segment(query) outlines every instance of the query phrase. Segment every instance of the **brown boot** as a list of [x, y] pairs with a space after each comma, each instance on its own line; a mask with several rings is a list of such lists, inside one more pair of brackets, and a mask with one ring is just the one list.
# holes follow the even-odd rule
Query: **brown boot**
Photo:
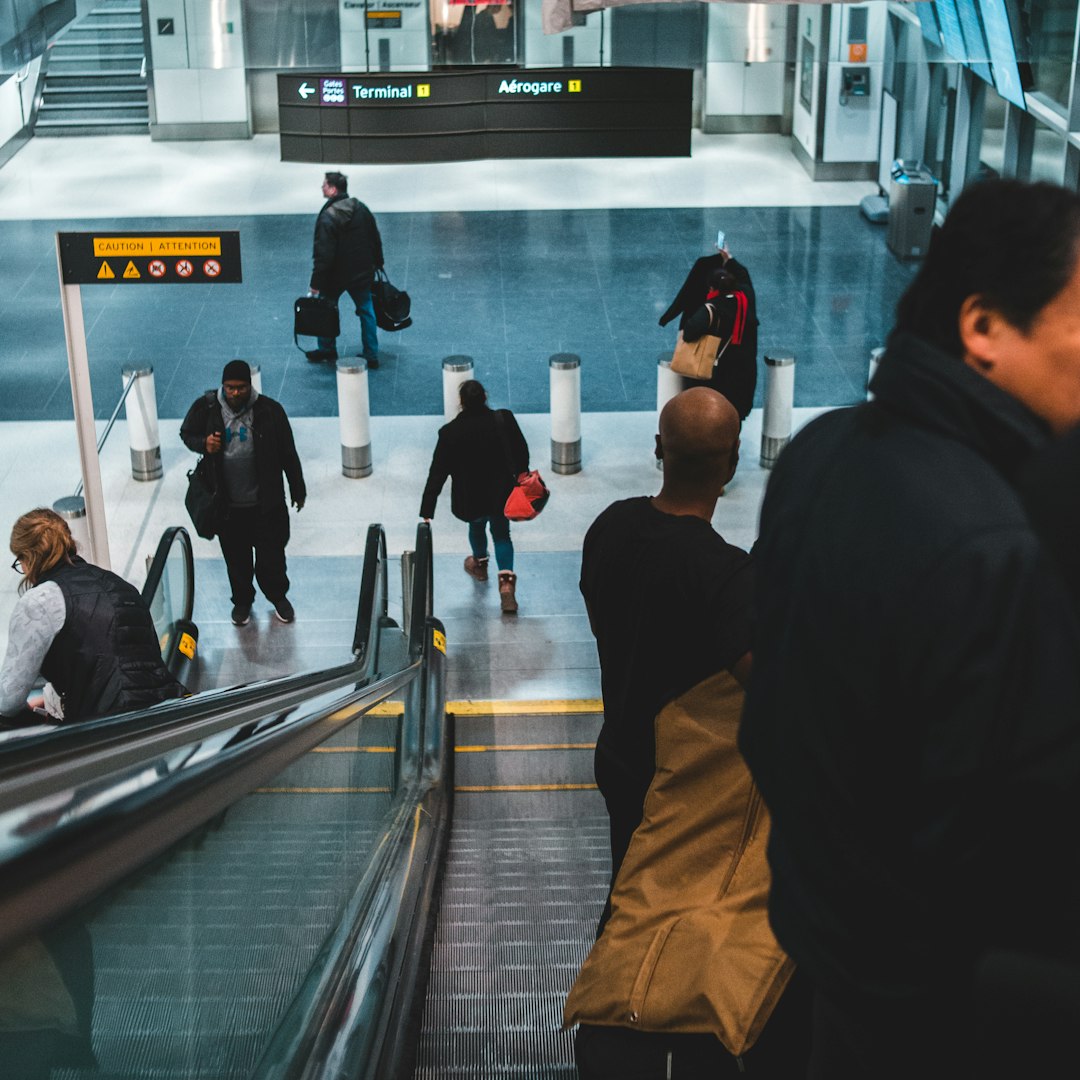
[[478, 582], [486, 582], [488, 579], [488, 557], [478, 558], [471, 555], [464, 560], [464, 568], [466, 572]]
[[512, 614], [518, 612], [518, 606], [515, 593], [517, 575], [508, 571], [499, 571], [499, 591], [502, 614]]

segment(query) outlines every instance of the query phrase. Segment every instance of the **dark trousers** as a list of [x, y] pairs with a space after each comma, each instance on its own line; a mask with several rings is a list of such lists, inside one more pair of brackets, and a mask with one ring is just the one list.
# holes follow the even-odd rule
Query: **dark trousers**
[[[754, 1046], [740, 1058], [734, 1057], [713, 1035], [643, 1032], [627, 1028], [581, 1025], [575, 1039], [575, 1057], [580, 1080], [719, 1080], [746, 1076], [764, 1080], [805, 1080], [809, 1053], [811, 1022], [811, 991], [800, 974], [796, 972]], [[861, 1080], [876, 1080], [872, 1073]]]
[[290, 584], [287, 576], [285, 549], [289, 536], [288, 510], [284, 505], [270, 512], [261, 511], [258, 507], [230, 507], [219, 533], [219, 543], [226, 564], [233, 605], [251, 605], [255, 599], [254, 578], [267, 599], [273, 604], [285, 598]]

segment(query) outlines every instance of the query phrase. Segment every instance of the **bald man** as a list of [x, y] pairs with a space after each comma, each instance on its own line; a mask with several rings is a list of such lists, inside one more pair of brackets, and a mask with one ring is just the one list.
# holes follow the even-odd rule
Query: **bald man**
[[660, 494], [617, 501], [599, 516], [585, 537], [580, 585], [600, 654], [604, 718], [595, 753], [595, 775], [610, 816], [612, 883], [598, 938], [567, 1001], [564, 1021], [580, 1024], [575, 1053], [580, 1080], [748, 1075], [773, 1080], [799, 1080], [805, 1074], [809, 1042], [809, 998], [804, 988], [787, 989], [794, 969], [769, 930], [766, 907], [770, 879], [766, 859], [767, 817], [735, 742], [751, 664], [753, 568], [749, 554], [726, 542], [710, 525], [717, 499], [737, 466], [740, 422], [735, 406], [713, 389], [698, 386], [674, 397], [661, 413], [655, 452], [665, 466]]

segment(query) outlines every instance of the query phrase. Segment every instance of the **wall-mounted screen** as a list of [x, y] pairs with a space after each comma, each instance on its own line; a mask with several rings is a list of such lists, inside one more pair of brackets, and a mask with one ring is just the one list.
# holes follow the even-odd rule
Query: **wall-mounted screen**
[[986, 82], [993, 84], [993, 79], [989, 63], [989, 54], [975, 0], [955, 0], [966, 49], [965, 60], [972, 71]]
[[923, 36], [927, 41], [936, 46], [940, 46], [941, 40], [934, 3], [927, 0], [920, 0], [913, 5], [918, 16]]
[[994, 80], [999, 94], [1009, 102], [1021, 108], [1026, 108], [1014, 41], [1005, 0], [980, 0], [980, 8]]

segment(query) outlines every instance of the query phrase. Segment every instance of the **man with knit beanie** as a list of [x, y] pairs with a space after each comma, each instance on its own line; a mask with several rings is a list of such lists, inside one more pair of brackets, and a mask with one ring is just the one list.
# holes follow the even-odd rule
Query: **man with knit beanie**
[[286, 595], [289, 588], [285, 552], [290, 530], [282, 476], [287, 477], [291, 501], [298, 511], [305, 505], [306, 488], [289, 421], [281, 405], [252, 388], [250, 367], [244, 360], [231, 360], [224, 368], [220, 390], [208, 390], [193, 403], [181, 427], [181, 439], [190, 450], [213, 457], [222, 513], [217, 530], [231, 588], [232, 620], [237, 627], [249, 623], [255, 595], [254, 580], [274, 608], [274, 617], [286, 624], [295, 620], [294, 608]]

